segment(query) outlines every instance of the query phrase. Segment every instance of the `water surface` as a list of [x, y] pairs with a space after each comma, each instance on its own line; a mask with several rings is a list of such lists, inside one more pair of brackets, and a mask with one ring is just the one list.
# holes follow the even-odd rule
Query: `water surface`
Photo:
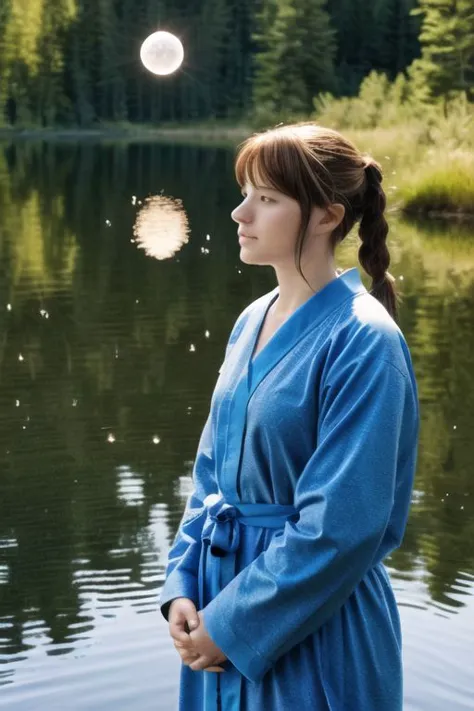
[[[241, 264], [235, 226], [229, 215], [241, 197], [232, 175], [231, 150], [148, 144], [40, 143], [0, 144], [0, 706], [15, 711], [66, 709], [77, 711], [172, 711], [176, 705], [179, 663], [156, 605], [168, 551], [189, 492], [192, 464], [230, 329], [240, 311], [251, 301], [275, 286], [273, 271]], [[472, 475], [474, 411], [474, 243], [467, 227], [405, 224], [391, 217], [392, 270], [404, 295], [400, 321], [412, 353], [420, 391], [422, 421], [419, 462], [409, 524], [403, 546], [387, 562], [403, 619], [406, 711], [461, 711], [474, 708], [474, 682], [471, 662], [474, 631], [474, 479]], [[354, 237], [340, 253], [338, 264], [344, 268], [357, 265], [357, 242]]]

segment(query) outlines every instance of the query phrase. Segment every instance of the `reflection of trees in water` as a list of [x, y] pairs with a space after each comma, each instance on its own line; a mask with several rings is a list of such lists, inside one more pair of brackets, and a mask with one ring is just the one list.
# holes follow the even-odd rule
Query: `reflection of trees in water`
[[[211, 172], [223, 159], [212, 151], [186, 151], [186, 175], [200, 173], [182, 197], [193, 223], [193, 240], [177, 256], [179, 260], [161, 263], [148, 259], [129, 242], [136, 213], [129, 197], [164, 189], [167, 194], [179, 195], [183, 157], [172, 148], [161, 151], [156, 147], [105, 148], [99, 161], [97, 147], [40, 146], [35, 153], [30, 145], [8, 151], [10, 173], [0, 164], [3, 195], [0, 256], [7, 278], [1, 282], [3, 303], [12, 303], [11, 313], [1, 309], [1, 414], [2, 424], [0, 460], [4, 477], [0, 502], [0, 539], [14, 538], [17, 545], [1, 552], [8, 569], [8, 582], [1, 587], [0, 616], [15, 623], [7, 632], [10, 652], [22, 648], [22, 625], [31, 618], [44, 620], [55, 643], [66, 641], [81, 613], [81, 586], [74, 578], [79, 558], [93, 571], [129, 569], [129, 580], [143, 583], [145, 557], [156, 544], [147, 531], [152, 507], [165, 502], [169, 507], [169, 539], [178, 525], [183, 502], [176, 490], [175, 480], [189, 470], [184, 463], [193, 459], [229, 328], [246, 295], [237, 295], [238, 275], [226, 258], [226, 241], [219, 236], [215, 207], [222, 185]], [[143, 484], [143, 501], [131, 507], [118, 496], [117, 470], [125, 464]], [[213, 257], [200, 253], [207, 233]], [[111, 431], [117, 439], [113, 446], [105, 440]], [[48, 319], [40, 314], [41, 308], [47, 309]], [[20, 262], [25, 249], [29, 260]]]
[[[144, 581], [144, 565], [158, 545], [147, 533], [153, 506], [167, 504], [168, 539], [172, 539], [184, 505], [175, 484], [193, 458], [230, 327], [243, 305], [273, 286], [271, 270], [252, 270], [239, 263], [235, 228], [228, 215], [239, 199], [231, 171], [232, 155], [224, 151], [152, 145], [108, 146], [27, 143], [0, 154], [0, 265], [6, 276], [0, 282], [1, 304], [12, 303], [12, 311], [0, 308], [0, 392], [2, 493], [0, 497], [0, 539], [16, 539], [17, 545], [1, 552], [9, 568], [8, 581], [1, 587], [0, 618], [11, 619], [8, 652], [22, 649], [22, 626], [29, 619], [44, 619], [55, 643], [69, 640], [75, 623], [86, 616], [80, 583], [75, 577], [80, 559], [93, 571], [128, 571], [129, 581], [154, 586]], [[404, 275], [405, 298], [401, 324], [411, 346], [420, 387], [423, 421], [417, 486], [424, 496], [413, 509], [403, 548], [391, 557], [396, 569], [410, 571], [421, 556], [428, 571], [429, 590], [434, 599], [448, 601], [460, 570], [473, 570], [471, 543], [474, 517], [469, 463], [472, 450], [469, 435], [472, 414], [473, 280], [433, 283], [421, 252], [423, 238], [400, 226], [394, 231], [399, 259], [393, 272]], [[131, 197], [161, 194], [180, 198], [189, 218], [192, 239], [170, 260], [152, 260], [130, 242], [136, 212]], [[121, 497], [117, 471], [125, 466], [141, 484], [141, 501], [131, 506]], [[448, 489], [453, 497], [446, 506], [439, 500]], [[114, 445], [106, 442], [109, 432], [116, 436]], [[456, 507], [462, 496], [464, 509]]]
[[[453, 256], [453, 243], [460, 250], [464, 248], [462, 237], [463, 230], [458, 227], [457, 232], [444, 239], [444, 270], [442, 270], [443, 244], [439, 231], [426, 233], [425, 248], [432, 271], [418, 272], [410, 281], [410, 294], [402, 314], [402, 327], [409, 340], [419, 386], [422, 418], [419, 457], [415, 487], [419, 495], [413, 506], [403, 547], [392, 555], [392, 563], [399, 571], [408, 570], [422, 559], [425, 570], [424, 578], [431, 597], [435, 602], [455, 608], [463, 604], [456, 596], [469, 594], [469, 587], [460, 582], [463, 573], [474, 574], [474, 556], [472, 548], [472, 538], [474, 523], [474, 485], [471, 472], [473, 449], [471, 433], [474, 423], [474, 376], [472, 366], [472, 354], [474, 350], [474, 268], [473, 249], [469, 242], [465, 243], [465, 257]], [[406, 273], [410, 274], [410, 264], [407, 260]], [[413, 236], [407, 231], [407, 242]]]

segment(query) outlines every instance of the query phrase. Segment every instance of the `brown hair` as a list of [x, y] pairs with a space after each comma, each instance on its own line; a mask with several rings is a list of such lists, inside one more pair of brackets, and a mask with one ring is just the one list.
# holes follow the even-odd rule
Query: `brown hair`
[[310, 122], [302, 122], [294, 124], [280, 126], [251, 136], [241, 144], [236, 158], [235, 171], [237, 182], [242, 187], [248, 179], [255, 186], [260, 176], [270, 186], [299, 202], [302, 216], [300, 229], [295, 248], [295, 264], [302, 277], [307, 281], [301, 269], [301, 256], [313, 205], [324, 209], [337, 202], [345, 206], [345, 215], [330, 237], [332, 250], [345, 238], [356, 222], [360, 222], [358, 233], [362, 241], [358, 254], [359, 260], [364, 269], [372, 278], [371, 292], [384, 306], [393, 318], [397, 320], [397, 295], [393, 286], [394, 278], [388, 271], [390, 256], [386, 243], [389, 228], [385, 216], [386, 198], [382, 185], [382, 171], [380, 166], [373, 158], [360, 152], [351, 142], [336, 131]]

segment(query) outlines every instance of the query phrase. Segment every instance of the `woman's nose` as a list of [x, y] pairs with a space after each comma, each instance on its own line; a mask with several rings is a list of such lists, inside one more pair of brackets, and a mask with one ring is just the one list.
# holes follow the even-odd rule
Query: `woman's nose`
[[249, 217], [248, 210], [247, 211], [242, 203], [233, 210], [231, 214], [231, 218], [236, 222], [244, 222], [249, 221]]

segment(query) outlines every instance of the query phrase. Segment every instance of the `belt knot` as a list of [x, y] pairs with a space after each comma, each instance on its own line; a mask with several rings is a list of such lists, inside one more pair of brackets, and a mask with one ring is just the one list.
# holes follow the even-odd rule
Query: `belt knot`
[[234, 506], [228, 503], [220, 496], [216, 494], [211, 494], [203, 501], [207, 508], [207, 517], [203, 527], [202, 536], [202, 540], [209, 542], [211, 554], [217, 557], [223, 557], [228, 554], [236, 552], [239, 547], [240, 539], [240, 524], [238, 519], [241, 515], [238, 509]]

